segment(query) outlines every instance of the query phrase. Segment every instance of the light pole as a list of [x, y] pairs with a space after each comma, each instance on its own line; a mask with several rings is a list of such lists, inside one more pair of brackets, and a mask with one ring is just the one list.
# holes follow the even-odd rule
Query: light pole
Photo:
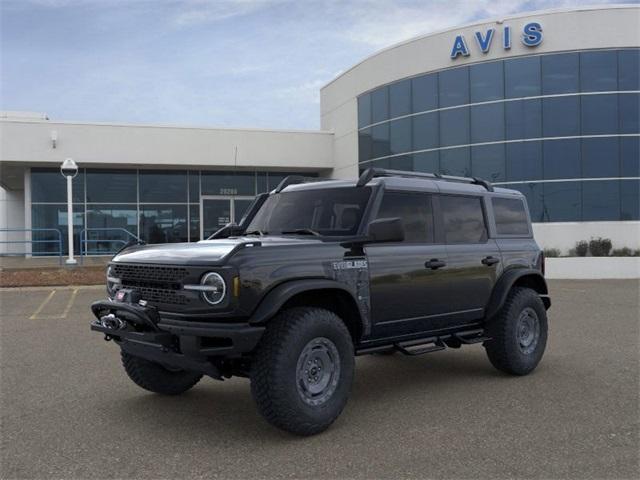
[[60, 168], [61, 174], [66, 178], [67, 184], [67, 209], [68, 231], [68, 243], [69, 255], [66, 264], [71, 265], [77, 264], [77, 261], [74, 257], [73, 232], [73, 206], [72, 183], [73, 178], [78, 174], [78, 167], [72, 158], [65, 159]]

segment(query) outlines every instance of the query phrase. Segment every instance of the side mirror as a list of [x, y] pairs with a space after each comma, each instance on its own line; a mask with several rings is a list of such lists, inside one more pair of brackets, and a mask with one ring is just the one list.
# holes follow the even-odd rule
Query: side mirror
[[404, 228], [401, 219], [396, 217], [397, 218], [382, 218], [374, 220], [368, 225], [367, 236], [370, 243], [395, 242], [402, 242], [405, 237]]

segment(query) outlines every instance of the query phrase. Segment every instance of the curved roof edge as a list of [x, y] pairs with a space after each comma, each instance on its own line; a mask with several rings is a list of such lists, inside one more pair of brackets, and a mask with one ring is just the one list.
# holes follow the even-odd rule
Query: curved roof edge
[[499, 17], [485, 18], [471, 23], [458, 25], [412, 37], [408, 39], [383, 48], [369, 55], [340, 74], [322, 86], [319, 91], [321, 91], [371, 59], [384, 53], [425, 38], [455, 31], [463, 28], [467, 28], [488, 23], [524, 18], [531, 16], [547, 15], [561, 13], [567, 13], [598, 10], [605, 10], [624, 9], [628, 8], [640, 10], [640, 4], [622, 3], [624, 4], [601, 4], [540, 10], [530, 11]]

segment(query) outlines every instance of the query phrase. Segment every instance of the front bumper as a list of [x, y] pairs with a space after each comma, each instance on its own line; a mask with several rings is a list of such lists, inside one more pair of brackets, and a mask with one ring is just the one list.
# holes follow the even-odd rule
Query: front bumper
[[[133, 304], [123, 303], [106, 300], [93, 303], [91, 308], [96, 318], [91, 324], [90, 329], [105, 334], [106, 338], [116, 340], [124, 352], [175, 368], [200, 372], [216, 378], [221, 378], [220, 372], [211, 360], [215, 358], [237, 358], [254, 350], [263, 334], [266, 327], [252, 326], [246, 323], [222, 323], [194, 322], [161, 318], [154, 309]], [[109, 316], [113, 319], [123, 321], [102, 322], [104, 316]], [[113, 328], [105, 324], [121, 324], [123, 328]], [[143, 327], [142, 331], [134, 326]]]

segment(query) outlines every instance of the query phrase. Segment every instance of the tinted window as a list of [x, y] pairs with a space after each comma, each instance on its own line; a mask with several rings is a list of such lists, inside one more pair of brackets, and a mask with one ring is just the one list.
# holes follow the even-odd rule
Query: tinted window
[[581, 184], [586, 182], [575, 181], [573, 182], [558, 182], [544, 183], [543, 208], [543, 215], [544, 221], [550, 222], [579, 221], [581, 218]]
[[538, 141], [533, 142], [518, 142], [506, 144], [506, 172], [508, 181], [521, 180], [532, 180], [541, 179], [543, 174], [542, 169], [542, 143]]
[[87, 170], [87, 202], [122, 203], [133, 203], [137, 202], [137, 174], [135, 170], [126, 170], [122, 171], [114, 170]]
[[621, 176], [626, 177], [640, 177], [640, 137], [621, 137], [620, 142], [621, 168]]
[[411, 131], [412, 127], [411, 122], [411, 118], [404, 118], [390, 122], [390, 154], [396, 154], [411, 151]]
[[[68, 251], [68, 240], [67, 231], [68, 225], [67, 204], [34, 204], [31, 211], [32, 217], [32, 228], [60, 229], [61, 235], [59, 235], [55, 232], [48, 231], [42, 232], [33, 232], [32, 237], [35, 242], [32, 247], [33, 254], [45, 254], [58, 253], [60, 248], [59, 240], [62, 240], [62, 250], [65, 255]], [[79, 236], [80, 232], [84, 227], [84, 209], [82, 204], [73, 204], [73, 240], [75, 252], [79, 252]], [[8, 249], [17, 247], [10, 244]]]
[[492, 202], [496, 225], [497, 233], [501, 235], [529, 235], [529, 229], [524, 204], [520, 199], [493, 198]]
[[580, 134], [580, 98], [576, 96], [567, 97], [543, 98], [543, 134], [545, 137], [568, 136], [576, 136]]
[[442, 195], [440, 198], [440, 203], [444, 224], [446, 242], [451, 244], [458, 243], [479, 243], [486, 242], [487, 238], [486, 227], [480, 198], [448, 195]]
[[189, 236], [190, 234], [189, 240], [192, 242], [200, 240], [200, 226], [199, 209], [199, 205], [190, 205], [189, 208]]
[[398, 170], [402, 170], [413, 171], [413, 160], [412, 155], [399, 155], [401, 156], [396, 156], [389, 159], [389, 164], [390, 168]]
[[255, 173], [237, 173], [231, 172], [227, 173], [219, 172], [202, 172], [201, 176], [202, 192], [203, 195], [248, 195], [253, 196], [255, 193]]
[[436, 112], [425, 114], [417, 115], [412, 118], [413, 132], [413, 146], [412, 150], [419, 150], [435, 148], [439, 147], [439, 134], [438, 113]]
[[187, 205], [142, 205], [140, 211], [140, 230], [141, 238], [149, 243], [161, 243], [184, 242], [188, 241], [187, 230]]
[[390, 155], [389, 134], [389, 123], [384, 123], [382, 124], [373, 126], [371, 129], [372, 135], [372, 157], [375, 158]]
[[[66, 203], [67, 199], [67, 189], [66, 178], [62, 176], [59, 169], [34, 169], [31, 170], [31, 182], [32, 202], [55, 202]], [[83, 169], [79, 169], [79, 174], [72, 180], [72, 188], [73, 202], [84, 202], [84, 173]]]
[[580, 53], [580, 69], [581, 91], [613, 91], [617, 90], [617, 53], [614, 51], [603, 51], [599, 52], [584, 52]]
[[439, 153], [441, 152], [435, 151], [430, 152], [425, 152], [413, 154], [413, 166], [414, 170], [419, 172], [436, 173], [440, 172], [439, 161]]
[[373, 155], [373, 143], [371, 133], [371, 127], [363, 130], [359, 131], [358, 135], [359, 149], [359, 161], [363, 161], [371, 159]]
[[421, 112], [438, 108], [438, 78], [437, 74], [432, 74], [411, 79], [412, 87], [412, 110], [414, 113]]
[[471, 143], [477, 143], [491, 141], [504, 140], [505, 133], [504, 112], [504, 103], [493, 104], [477, 105], [471, 107]]
[[532, 222], [544, 222], [543, 203], [542, 197], [543, 193], [543, 183], [523, 183], [521, 184], [517, 184], [509, 185], [509, 188], [520, 191], [526, 198], [529, 211]]
[[440, 108], [445, 107], [465, 104], [469, 104], [469, 75], [468, 68], [458, 68], [444, 71], [439, 73], [439, 102]]
[[625, 134], [637, 134], [640, 130], [640, 95], [636, 94], [618, 94], [619, 99], [620, 127], [620, 133]]
[[581, 178], [580, 148], [580, 139], [569, 139], [567, 140], [551, 140], [543, 142], [543, 159], [544, 179]]
[[393, 118], [411, 113], [411, 84], [409, 79], [392, 84], [389, 88], [390, 118]]
[[385, 120], [389, 119], [388, 100], [388, 87], [384, 87], [371, 92], [371, 101], [372, 123], [376, 123]]
[[449, 146], [467, 144], [469, 143], [469, 107], [440, 111], [440, 146]]
[[582, 138], [582, 173], [584, 178], [603, 177], [619, 177], [619, 146], [617, 137], [610, 137], [606, 138]]
[[540, 85], [540, 57], [526, 57], [528, 58], [514, 59], [505, 61], [504, 70], [505, 68], [505, 98], [512, 98], [534, 96], [540, 95], [541, 90]]
[[470, 66], [470, 95], [471, 103], [501, 99], [504, 98], [504, 81], [503, 62], [496, 62], [483, 63]]
[[443, 150], [440, 151], [440, 170], [442, 174], [462, 176], [471, 176], [470, 147], [462, 147], [460, 148], [455, 148]]
[[534, 99], [532, 100], [522, 100], [507, 102], [505, 104], [505, 135], [507, 140], [533, 138], [538, 138], [542, 136], [542, 108], [540, 99]]
[[504, 144], [499, 144], [495, 145], [490, 145], [476, 146], [471, 148], [472, 169], [472, 175], [494, 182], [504, 181], [506, 178], [505, 155], [505, 148]]
[[595, 221], [620, 220], [620, 193], [619, 189], [620, 181], [587, 181], [582, 184], [583, 203], [582, 218], [583, 221]]
[[640, 90], [640, 50], [623, 50], [618, 52], [618, 62], [619, 90]]
[[200, 201], [200, 177], [198, 171], [190, 171], [189, 174], [189, 201], [196, 203]]
[[586, 95], [581, 98], [582, 135], [604, 134], [613, 134], [618, 133], [618, 100], [617, 95]]
[[363, 127], [371, 124], [371, 99], [370, 94], [366, 94], [358, 97], [358, 126]]
[[165, 202], [174, 203], [182, 203], [187, 202], [187, 176], [186, 172], [160, 172], [140, 171], [139, 175], [140, 183], [140, 202], [151, 202], [160, 203]]
[[566, 54], [546, 55], [541, 58], [542, 80], [542, 93], [546, 95], [553, 94], [571, 93], [579, 91], [579, 55], [575, 53]]
[[620, 183], [620, 193], [621, 205], [620, 220], [640, 220], [640, 203], [638, 200], [640, 197], [640, 180], [622, 180]]
[[405, 232], [405, 242], [414, 243], [434, 243], [434, 238], [433, 217], [431, 203], [431, 196], [424, 194], [412, 194], [398, 193], [387, 191], [384, 196], [376, 218], [393, 218], [398, 217], [402, 220]]
[[109, 230], [94, 231], [88, 230], [87, 235], [89, 241], [83, 246], [83, 250], [87, 253], [92, 254], [113, 253], [121, 248], [124, 244], [133, 238], [125, 232], [138, 236], [138, 219], [137, 204], [130, 205], [89, 205], [87, 208], [87, 228], [111, 229]]

